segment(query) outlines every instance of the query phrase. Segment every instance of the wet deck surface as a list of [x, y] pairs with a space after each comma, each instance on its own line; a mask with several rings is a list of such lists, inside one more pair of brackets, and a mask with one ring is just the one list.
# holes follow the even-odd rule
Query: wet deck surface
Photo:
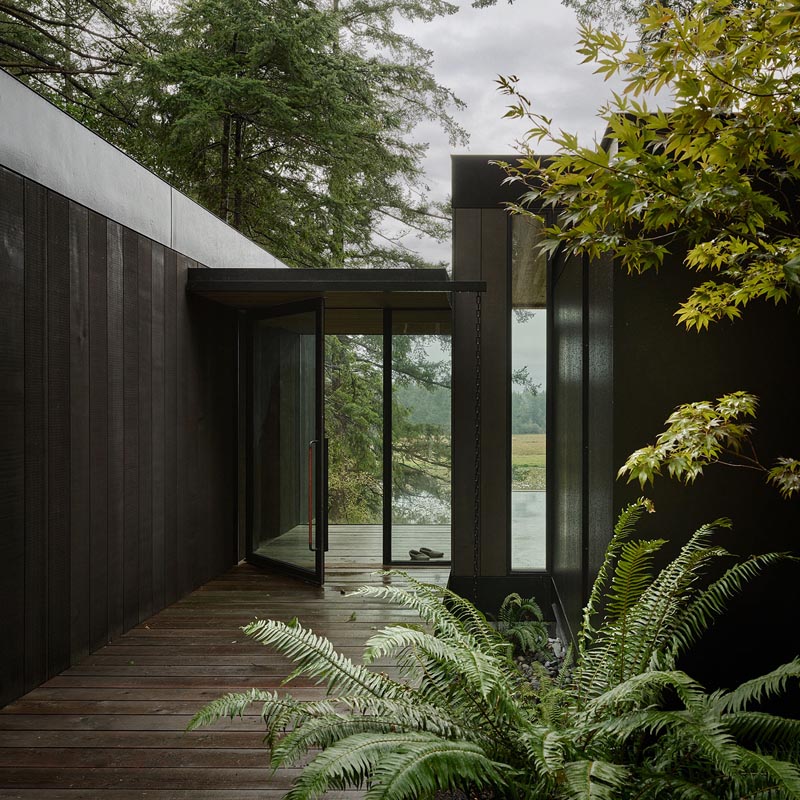
[[[189, 719], [205, 703], [223, 693], [252, 687], [277, 688], [289, 670], [289, 661], [244, 637], [238, 627], [259, 616], [289, 621], [294, 615], [316, 632], [330, 638], [341, 652], [359, 659], [363, 644], [378, 626], [409, 619], [409, 613], [392, 606], [346, 595], [348, 591], [383, 579], [359, 569], [329, 571], [326, 587], [320, 588], [241, 564], [0, 711], [0, 798], [42, 799], [175, 800], [269, 800], [283, 796], [297, 773], [286, 769], [273, 774], [268, 768], [258, 712], [196, 732], [184, 732]], [[323, 697], [324, 691], [307, 680], [293, 683], [292, 694], [305, 698]], [[428, 568], [418, 573], [425, 581], [445, 583], [448, 571]], [[329, 798], [357, 798], [359, 792], [338, 792]]]

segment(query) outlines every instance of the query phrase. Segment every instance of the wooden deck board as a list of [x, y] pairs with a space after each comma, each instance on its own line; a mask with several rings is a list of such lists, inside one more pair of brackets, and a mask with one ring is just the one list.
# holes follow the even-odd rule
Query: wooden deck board
[[[359, 569], [335, 568], [329, 571], [327, 586], [321, 588], [241, 564], [145, 622], [0, 711], [0, 799], [5, 800], [190, 800], [273, 800], [283, 796], [298, 770], [270, 771], [262, 741], [262, 725], [256, 713], [191, 733], [184, 732], [191, 715], [205, 703], [223, 693], [259, 686], [278, 690], [288, 670], [287, 660], [247, 639], [238, 627], [257, 616], [287, 619], [297, 616], [317, 632], [327, 636], [345, 653], [357, 658], [366, 639], [380, 626], [410, 619], [404, 610], [347, 594], [364, 583], [388, 580]], [[313, 700], [325, 692], [305, 678], [291, 684], [295, 696]], [[443, 584], [448, 575], [446, 568], [419, 570], [423, 579]], [[357, 791], [330, 793], [330, 800], [355, 800], [363, 795]]]

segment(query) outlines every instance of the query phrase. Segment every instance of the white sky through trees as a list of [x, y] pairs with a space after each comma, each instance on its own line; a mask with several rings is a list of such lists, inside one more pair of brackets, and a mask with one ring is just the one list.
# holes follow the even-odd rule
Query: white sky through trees
[[[459, 0], [462, 9], [453, 16], [436, 19], [429, 23], [398, 20], [397, 29], [412, 36], [434, 54], [434, 72], [439, 82], [453, 90], [467, 105], [466, 110], [453, 114], [471, 135], [467, 148], [451, 149], [445, 134], [433, 124], [420, 125], [414, 134], [418, 140], [431, 143], [425, 163], [427, 179], [435, 200], [443, 201], [450, 195], [450, 156], [452, 152], [478, 154], [515, 152], [515, 141], [526, 132], [523, 121], [502, 119], [509, 100], [498, 93], [494, 82], [498, 74], [519, 76], [521, 91], [533, 101], [534, 109], [553, 118], [555, 128], [578, 133], [582, 143], [590, 143], [595, 135], [600, 139], [605, 125], [596, 115], [598, 108], [619, 84], [607, 83], [593, 73], [593, 64], [580, 65], [581, 57], [575, 51], [579, 27], [574, 13], [555, 0], [517, 0], [512, 4], [499, 0], [493, 8], [472, 9], [468, 0]], [[407, 237], [403, 244], [433, 261], [451, 262], [450, 244]]]

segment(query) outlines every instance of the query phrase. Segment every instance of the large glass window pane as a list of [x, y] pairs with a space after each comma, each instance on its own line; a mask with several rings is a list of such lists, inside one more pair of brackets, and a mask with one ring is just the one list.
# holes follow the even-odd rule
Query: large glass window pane
[[516, 570], [546, 569], [546, 454], [547, 427], [546, 412], [546, 313], [546, 258], [534, 247], [541, 232], [541, 224], [528, 217], [514, 216], [512, 224], [511, 390], [512, 394], [511, 415], [511, 537], [511, 567]]
[[253, 378], [252, 419], [253, 441], [252, 546], [254, 554], [275, 559], [309, 570], [315, 568], [315, 554], [308, 545], [316, 539], [316, 501], [313, 477], [316, 460], [322, 454], [316, 438], [316, 316], [313, 312], [256, 321], [253, 337]]
[[437, 561], [450, 559], [451, 479], [451, 353], [449, 332], [443, 333], [439, 322], [426, 321], [424, 312], [394, 312], [392, 346], [392, 560], [397, 561], [415, 560]]
[[[326, 434], [329, 440], [329, 465], [328, 484], [329, 524], [334, 525], [382, 525], [382, 441], [383, 429], [382, 402], [382, 336], [346, 335], [328, 335], [326, 340], [325, 386], [326, 396]], [[376, 555], [380, 556], [381, 534], [378, 528], [376, 540]]]
[[[326, 336], [325, 385], [326, 435], [329, 441], [328, 483], [329, 547], [325, 562], [330, 565], [361, 565], [375, 567], [382, 564], [383, 556], [383, 403], [382, 334], [364, 335], [342, 333]], [[379, 315], [377, 330], [382, 331], [382, 315]]]

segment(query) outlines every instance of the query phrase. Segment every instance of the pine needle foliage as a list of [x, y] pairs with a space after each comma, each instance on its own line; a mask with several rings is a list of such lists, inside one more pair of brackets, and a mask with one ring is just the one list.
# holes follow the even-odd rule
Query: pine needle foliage
[[[471, 604], [443, 587], [428, 585], [402, 573], [384, 573], [404, 580], [406, 586], [363, 587], [356, 594], [417, 611], [421, 623], [389, 626], [373, 633], [360, 664], [337, 653], [331, 643], [294, 622], [257, 620], [244, 629], [247, 634], [293, 659], [296, 667], [289, 679], [307, 675], [327, 687], [326, 699], [306, 702], [282, 693], [253, 689], [219, 698], [200, 711], [189, 724], [191, 729], [241, 714], [252, 705], [260, 705], [273, 768], [291, 765], [314, 754], [285, 798], [292, 800], [320, 798], [328, 791], [364, 786], [368, 800], [432, 800], [438, 791], [485, 789], [497, 800], [734, 800], [743, 798], [800, 799], [800, 721], [768, 714], [759, 705], [766, 699], [775, 698], [800, 679], [800, 658], [731, 690], [708, 691], [678, 667], [679, 658], [723, 612], [726, 601], [782, 554], [765, 554], [734, 563], [715, 580], [708, 579], [709, 569], [732, 557], [712, 539], [729, 524], [725, 519], [700, 528], [666, 567], [653, 576], [653, 557], [664, 541], [634, 539], [637, 521], [653, 506], [643, 498], [622, 511], [585, 611], [573, 666], [554, 679], [542, 671], [532, 684], [515, 667], [508, 639]], [[512, 595], [501, 614], [507, 627], [523, 612], [542, 625], [536, 602]], [[399, 680], [371, 670], [376, 659], [390, 658], [399, 666]]]

